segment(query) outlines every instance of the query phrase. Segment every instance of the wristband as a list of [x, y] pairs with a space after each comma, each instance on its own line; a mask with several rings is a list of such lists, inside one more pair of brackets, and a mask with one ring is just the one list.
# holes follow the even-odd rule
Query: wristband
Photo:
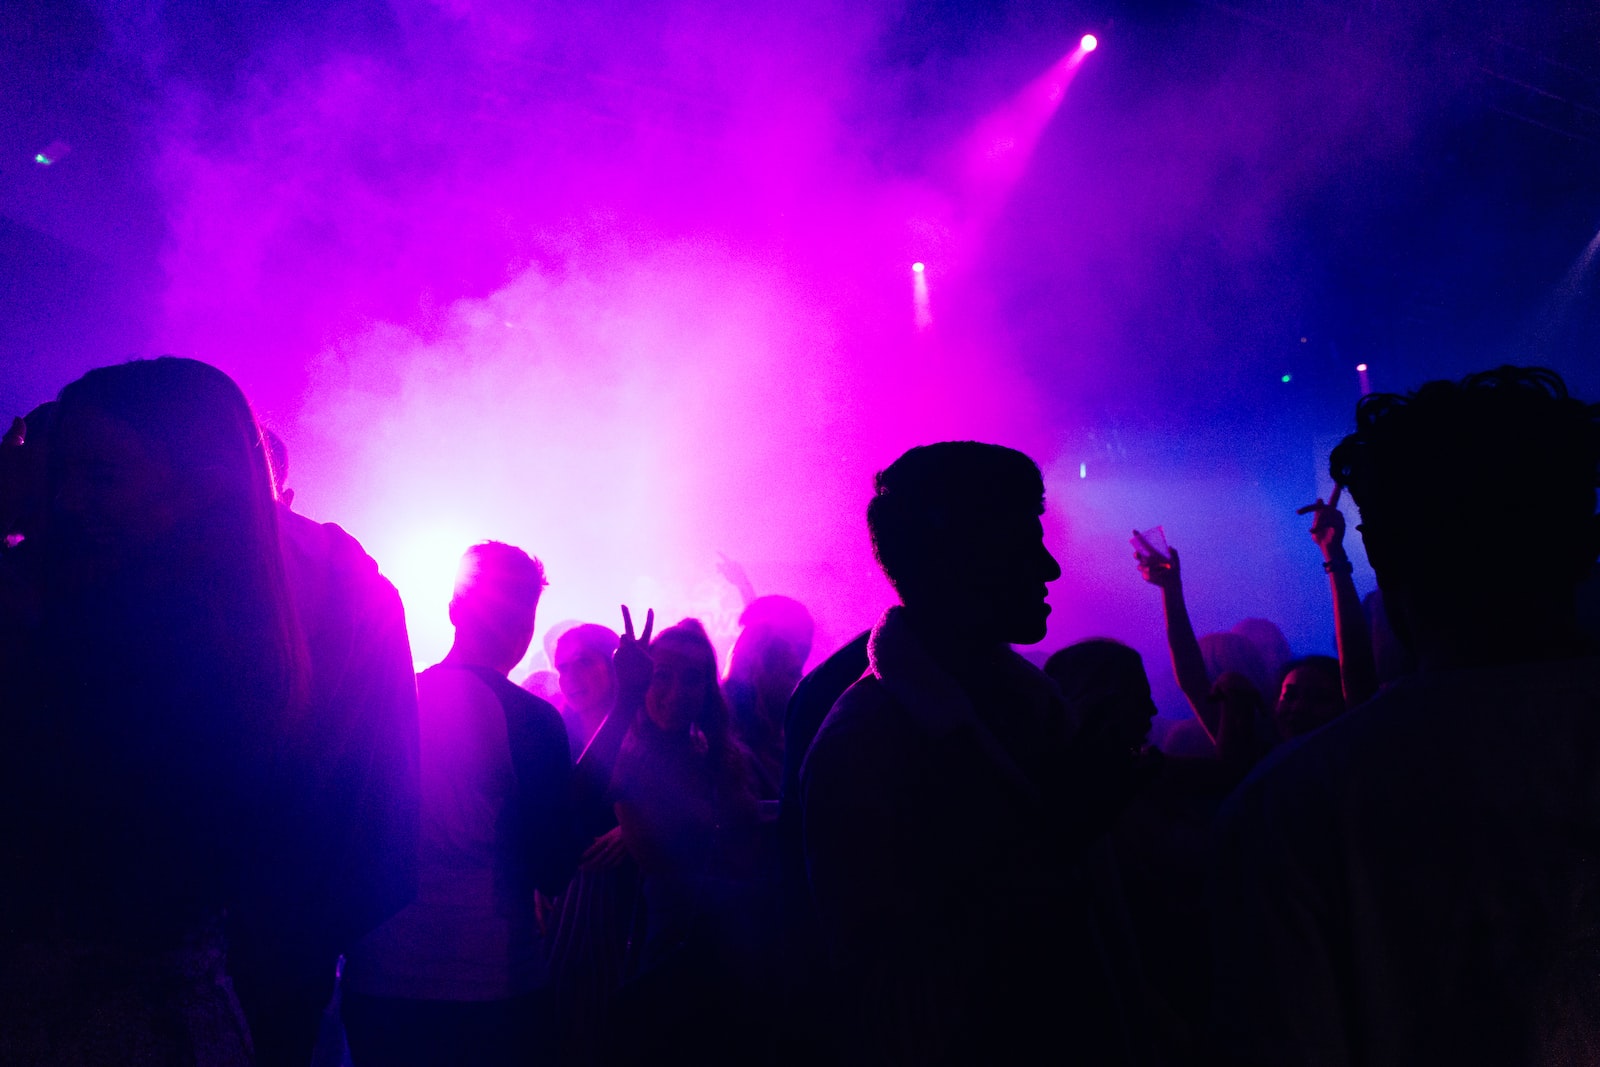
[[1322, 566], [1327, 574], [1353, 574], [1353, 563], [1348, 557], [1339, 559], [1325, 560]]

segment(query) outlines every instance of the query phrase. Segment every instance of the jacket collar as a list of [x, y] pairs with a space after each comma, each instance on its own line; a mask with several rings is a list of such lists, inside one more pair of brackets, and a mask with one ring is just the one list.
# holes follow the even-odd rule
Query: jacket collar
[[[1040, 788], [1023, 772], [978, 714], [962, 688], [932, 658], [913, 633], [900, 606], [888, 608], [873, 630], [867, 647], [871, 671], [887, 691], [926, 731], [940, 738], [964, 727], [971, 730], [984, 754], [1033, 799], [1040, 798]], [[1010, 690], [1027, 694], [1033, 712], [1041, 716], [1066, 714], [1065, 704], [1057, 688], [1044, 674], [1013, 651], [1007, 650], [997, 677]], [[1068, 718], [1069, 732], [1076, 727]]]

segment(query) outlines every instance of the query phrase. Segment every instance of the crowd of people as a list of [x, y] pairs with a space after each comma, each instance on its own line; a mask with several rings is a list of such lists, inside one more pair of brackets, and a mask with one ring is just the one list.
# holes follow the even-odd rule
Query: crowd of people
[[[1160, 591], [1174, 676], [1194, 715], [1153, 744], [1151, 683], [1139, 653], [1107, 637], [1059, 648], [1038, 668], [1015, 649], [1045, 638], [1048, 590], [1062, 570], [1043, 542], [1044, 482], [1033, 459], [1000, 445], [952, 441], [913, 448], [876, 476], [865, 510], [870, 545], [900, 603], [805, 675], [816, 630], [801, 600], [757, 593], [729, 560], [746, 605], [725, 671], [703, 625], [691, 617], [657, 628], [653, 610], [549, 627], [544, 670], [512, 683], [535, 635], [545, 567], [522, 547], [486, 540], [462, 557], [449, 613], [456, 637], [445, 659], [415, 676], [399, 596], [354, 538], [293, 512], [284, 444], [260, 428], [238, 386], [211, 365], [167, 356], [95, 369], [10, 426], [0, 463], [0, 1063], [21, 1065], [822, 1064], [1575, 1064], [1600, 1062], [1600, 665], [1593, 634], [1600, 415], [1547, 370], [1508, 367], [1364, 400], [1328, 464], [1335, 491], [1304, 509], [1330, 585], [1332, 654], [1298, 656], [1266, 619], [1197, 637], [1186, 606], [1180, 553], [1152, 532], [1134, 535], [1136, 572]], [[1341, 494], [1354, 500], [1379, 589], [1361, 599], [1345, 549]]]

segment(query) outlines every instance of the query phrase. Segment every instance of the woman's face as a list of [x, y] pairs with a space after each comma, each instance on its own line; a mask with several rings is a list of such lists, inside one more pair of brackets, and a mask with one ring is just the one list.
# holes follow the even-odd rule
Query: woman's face
[[655, 641], [650, 650], [655, 665], [651, 683], [646, 695], [646, 713], [657, 728], [670, 733], [682, 733], [689, 729], [706, 704], [716, 683], [715, 673], [703, 656], [673, 640]]

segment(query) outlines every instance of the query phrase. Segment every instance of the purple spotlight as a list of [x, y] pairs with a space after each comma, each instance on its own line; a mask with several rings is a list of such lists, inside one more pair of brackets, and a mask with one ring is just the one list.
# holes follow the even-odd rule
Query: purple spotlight
[[912, 263], [912, 271], [919, 274], [923, 273], [925, 269], [925, 264], [920, 261]]
[[1094, 51], [1098, 46], [1098, 40], [1096, 36], [1092, 34], [1085, 34], [1080, 41], [1080, 50], [1086, 53]]

